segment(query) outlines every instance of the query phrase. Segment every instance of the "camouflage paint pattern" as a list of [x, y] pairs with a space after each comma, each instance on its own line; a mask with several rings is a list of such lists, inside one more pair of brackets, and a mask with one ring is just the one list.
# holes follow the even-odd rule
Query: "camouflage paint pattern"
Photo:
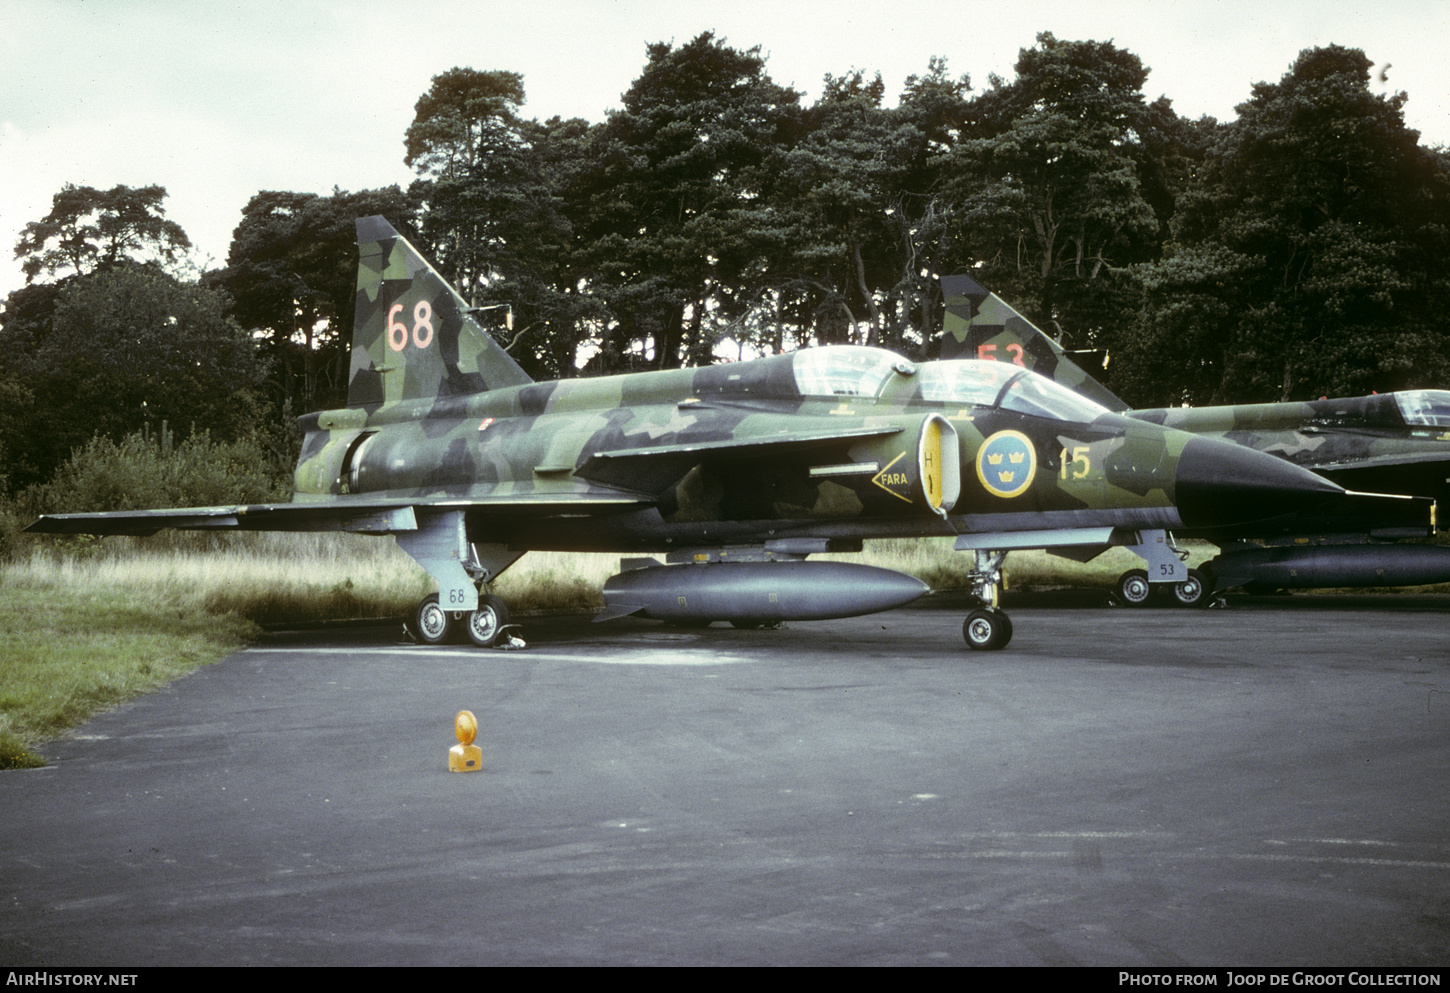
[[[1431, 497], [1441, 504], [1450, 500], [1450, 391], [1415, 391], [1406, 393], [1308, 401], [1193, 408], [1146, 409], [1130, 412], [1132, 418], [1253, 448], [1325, 476], [1352, 490]], [[1423, 423], [1408, 421], [1399, 403], [1407, 396], [1431, 399], [1444, 414], [1425, 418]]]
[[941, 356], [957, 355], [1007, 361], [1038, 372], [1129, 417], [1203, 437], [1222, 440], [1271, 455], [1324, 476], [1352, 490], [1429, 497], [1441, 502], [1450, 501], [1450, 391], [1424, 391], [1311, 401], [1131, 410], [1075, 363], [1059, 345], [1017, 311], [966, 275], [941, 277], [946, 306]]

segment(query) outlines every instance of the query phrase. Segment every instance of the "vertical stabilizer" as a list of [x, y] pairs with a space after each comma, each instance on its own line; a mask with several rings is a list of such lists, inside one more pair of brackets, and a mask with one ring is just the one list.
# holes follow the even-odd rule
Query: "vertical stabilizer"
[[383, 216], [357, 219], [357, 239], [360, 253], [348, 399], [349, 408], [465, 395], [530, 383], [531, 379], [491, 336], [467, 313], [467, 304]]
[[940, 358], [945, 359], [992, 359], [1016, 364], [1033, 370], [1115, 411], [1128, 410], [1129, 406], [1076, 364], [1061, 346], [999, 297], [985, 289], [969, 275], [940, 277], [945, 310]]

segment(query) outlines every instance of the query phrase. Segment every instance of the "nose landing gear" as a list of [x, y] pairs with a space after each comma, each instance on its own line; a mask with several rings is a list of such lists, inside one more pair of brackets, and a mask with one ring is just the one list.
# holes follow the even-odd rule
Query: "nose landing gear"
[[974, 566], [969, 578], [973, 595], [980, 605], [970, 611], [963, 625], [963, 637], [969, 648], [978, 651], [989, 651], [1002, 649], [1010, 642], [1013, 632], [1012, 622], [1006, 613], [997, 606], [1004, 578], [1002, 568], [1007, 552], [977, 549], [974, 553]]

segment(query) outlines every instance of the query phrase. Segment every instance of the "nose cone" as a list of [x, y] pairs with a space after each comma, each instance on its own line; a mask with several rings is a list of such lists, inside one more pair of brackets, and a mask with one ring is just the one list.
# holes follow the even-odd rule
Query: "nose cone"
[[1177, 466], [1175, 497], [1181, 519], [1187, 528], [1214, 528], [1261, 521], [1309, 510], [1346, 491], [1326, 479], [1290, 463], [1256, 450], [1197, 436], [1185, 445]]

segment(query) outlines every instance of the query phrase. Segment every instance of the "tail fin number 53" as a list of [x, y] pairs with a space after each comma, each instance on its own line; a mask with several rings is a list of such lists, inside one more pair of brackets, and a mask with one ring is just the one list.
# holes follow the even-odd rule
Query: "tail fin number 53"
[[[414, 321], [410, 339], [417, 348], [427, 348], [434, 338], [434, 329], [431, 321], [432, 309], [429, 300], [420, 300], [413, 309]], [[387, 314], [387, 330], [389, 346], [394, 351], [401, 352], [406, 348], [410, 337], [409, 330], [405, 324], [394, 318], [404, 307], [403, 303], [393, 304]]]

